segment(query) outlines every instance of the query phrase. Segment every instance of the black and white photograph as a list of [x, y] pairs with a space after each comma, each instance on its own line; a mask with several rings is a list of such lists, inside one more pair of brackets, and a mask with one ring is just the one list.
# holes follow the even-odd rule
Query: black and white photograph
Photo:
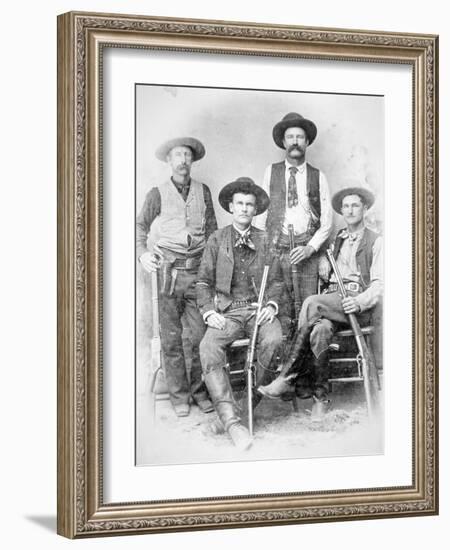
[[384, 422], [383, 339], [385, 107], [383, 95], [349, 94], [322, 91], [246, 89], [143, 83], [135, 84], [135, 299], [135, 462], [137, 466], [285, 459], [383, 455], [385, 443]]

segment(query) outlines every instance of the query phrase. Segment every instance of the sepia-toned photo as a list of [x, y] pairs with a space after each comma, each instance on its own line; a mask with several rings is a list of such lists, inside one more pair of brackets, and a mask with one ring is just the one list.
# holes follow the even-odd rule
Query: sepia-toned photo
[[135, 400], [136, 466], [371, 455], [384, 453], [383, 323], [384, 121], [383, 96], [292, 91], [233, 89], [143, 84], [135, 86], [136, 311]]

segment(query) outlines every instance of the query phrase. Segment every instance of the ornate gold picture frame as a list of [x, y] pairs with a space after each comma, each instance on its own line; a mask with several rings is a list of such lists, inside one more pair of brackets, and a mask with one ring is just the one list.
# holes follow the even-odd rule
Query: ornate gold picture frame
[[[438, 514], [438, 327], [438, 232], [438, 36], [244, 23], [70, 12], [58, 17], [58, 533], [71, 538], [95, 536], [241, 527]], [[111, 295], [105, 291], [104, 281], [107, 277], [104, 245], [110, 225], [104, 223], [106, 204], [104, 200], [107, 182], [104, 149], [104, 97], [110, 82], [105, 80], [104, 54], [108, 50], [146, 53], [149, 57], [154, 52], [190, 53], [200, 56], [240, 56], [249, 59], [265, 58], [275, 66], [287, 59], [370, 66], [401, 66], [411, 69], [411, 123], [410, 180], [401, 191], [410, 207], [410, 242], [404, 245], [409, 254], [412, 311], [399, 311], [411, 328], [410, 348], [403, 351], [411, 365], [409, 393], [413, 409], [407, 425], [411, 432], [411, 450], [404, 466], [412, 482], [405, 484], [327, 487], [316, 490], [266, 490], [264, 480], [256, 492], [192, 496], [181, 492], [174, 498], [155, 497], [150, 486], [146, 499], [136, 498], [130, 490], [130, 499], [105, 499], [107, 486], [111, 481], [111, 471], [105, 466], [109, 459], [104, 443], [104, 426], [113, 403], [105, 404], [104, 379], [108, 368], [105, 335], [105, 302]], [[127, 367], [132, 378], [134, 357], [130, 355]]]

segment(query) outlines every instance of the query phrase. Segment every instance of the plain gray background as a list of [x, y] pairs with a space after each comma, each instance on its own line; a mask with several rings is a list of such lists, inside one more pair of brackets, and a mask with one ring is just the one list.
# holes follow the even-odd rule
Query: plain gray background
[[[56, 496], [56, 14], [75, 9], [96, 11], [294, 24], [315, 26], [398, 31], [440, 33], [441, 76], [441, 182], [442, 237], [441, 270], [446, 275], [449, 265], [445, 234], [450, 234], [450, 217], [448, 213], [450, 171], [446, 153], [450, 148], [450, 133], [446, 121], [450, 120], [450, 88], [447, 68], [450, 51], [450, 34], [445, 4], [434, 0], [425, 3], [414, 0], [406, 4], [383, 0], [371, 5], [354, 0], [336, 2], [325, 0], [305, 4], [290, 0], [283, 3], [247, 3], [237, 0], [214, 4], [192, 0], [188, 3], [180, 1], [92, 0], [51, 1], [40, 3], [20, 1], [3, 5], [3, 29], [1, 35], [2, 66], [1, 109], [2, 161], [1, 241], [2, 245], [1, 296], [0, 307], [2, 323], [0, 355], [3, 376], [0, 403], [2, 424], [1, 491], [2, 547], [45, 549], [76, 548], [138, 548], [218, 550], [247, 546], [264, 550], [284, 545], [310, 548], [318, 545], [344, 550], [389, 548], [399, 545], [408, 550], [444, 547], [450, 533], [449, 454], [450, 412], [448, 393], [450, 387], [449, 352], [445, 345], [441, 345], [441, 516], [220, 531], [99, 539], [72, 542], [55, 536]], [[449, 304], [449, 290], [444, 277], [441, 292], [442, 304]], [[444, 336], [449, 330], [448, 312], [443, 310], [441, 323]]]

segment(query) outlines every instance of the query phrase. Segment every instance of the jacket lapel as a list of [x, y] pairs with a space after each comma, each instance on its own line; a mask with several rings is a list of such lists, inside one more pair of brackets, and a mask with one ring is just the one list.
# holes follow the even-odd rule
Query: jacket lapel
[[225, 229], [224, 234], [224, 238], [220, 246], [223, 251], [223, 256], [228, 259], [233, 268], [234, 264], [233, 244], [232, 241], [232, 224]]
[[253, 231], [253, 225], [250, 231], [250, 237], [254, 244], [256, 249], [252, 255], [249, 261], [249, 265], [253, 264], [253, 263], [257, 257], [261, 252], [262, 242], [262, 238], [263, 234], [262, 233], [258, 233], [255, 231]]

